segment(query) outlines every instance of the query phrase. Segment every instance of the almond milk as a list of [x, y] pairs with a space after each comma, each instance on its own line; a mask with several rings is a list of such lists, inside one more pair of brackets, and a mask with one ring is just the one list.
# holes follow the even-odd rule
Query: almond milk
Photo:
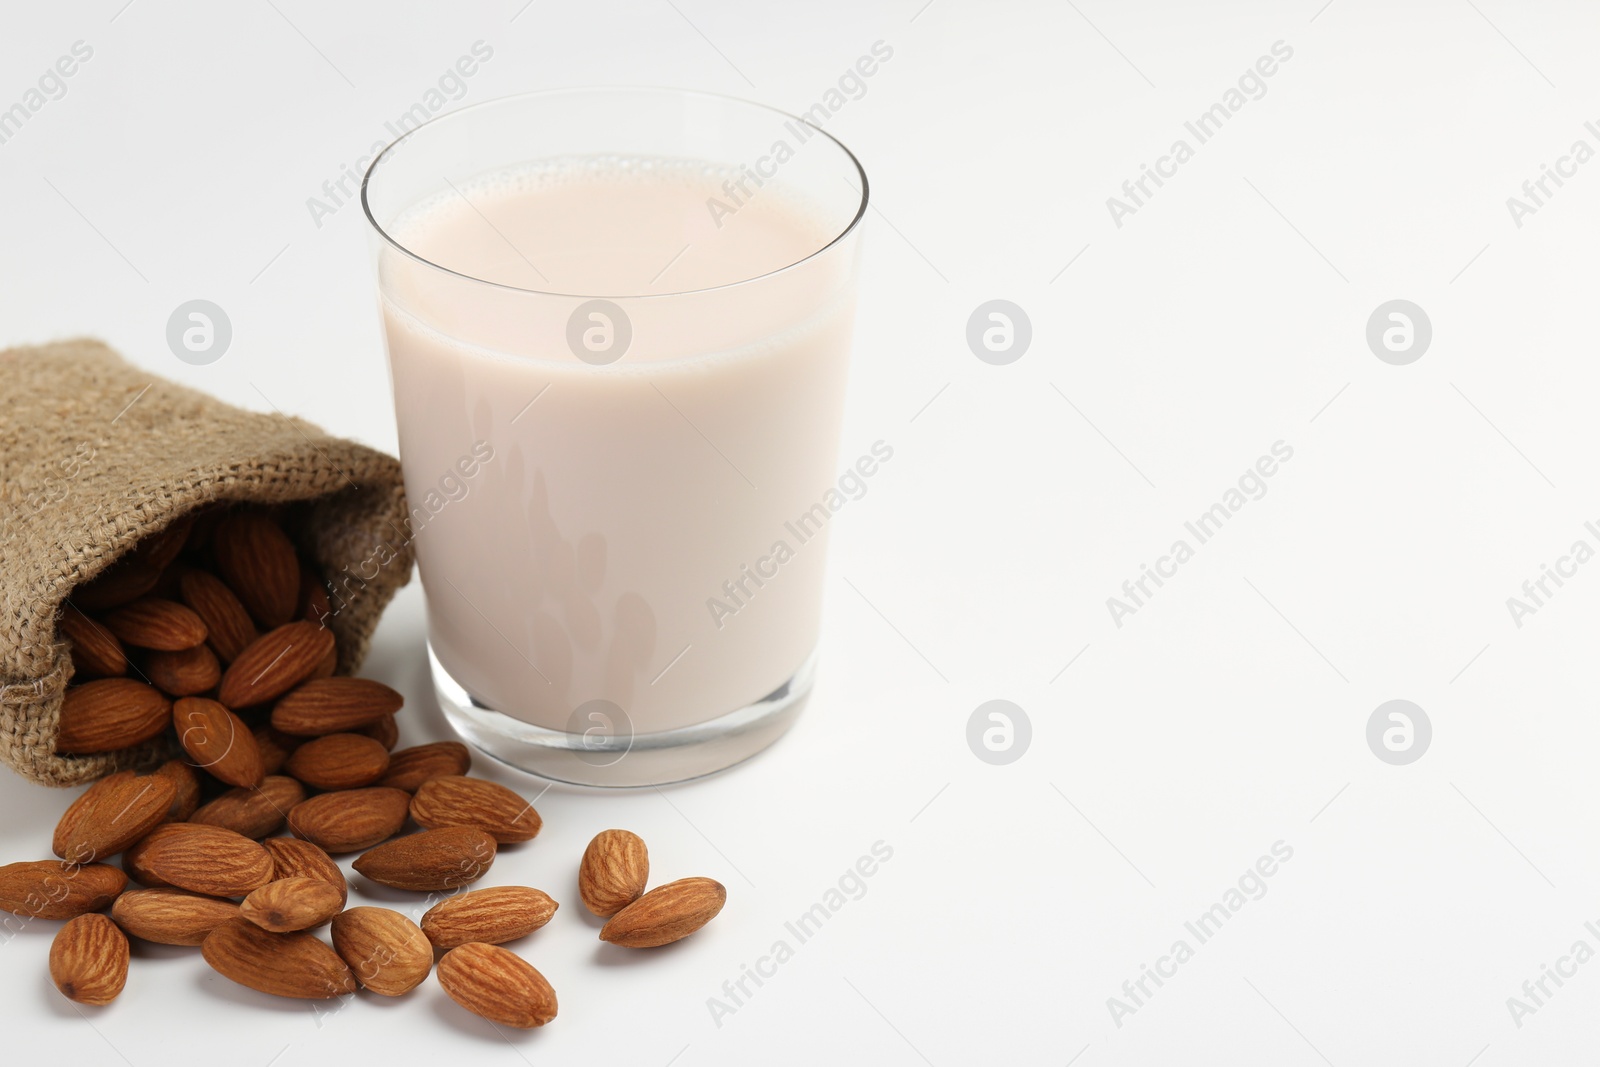
[[[776, 188], [728, 200], [729, 171], [707, 165], [622, 158], [586, 158], [489, 174], [432, 197], [401, 216], [390, 232], [417, 260], [388, 248], [380, 258], [384, 318], [408, 497], [432, 513], [414, 539], [428, 604], [430, 642], [441, 665], [480, 704], [550, 730], [567, 730], [574, 708], [600, 698], [623, 708], [640, 734], [706, 722], [762, 699], [793, 676], [817, 644], [827, 532], [825, 525], [801, 543], [787, 526], [814, 510], [834, 479], [851, 321], [853, 253], [815, 256], [838, 233]], [[595, 297], [621, 308], [632, 336], [622, 357], [601, 365], [579, 358], [568, 342], [572, 316]], [[616, 322], [579, 316], [580, 331], [616, 329]]]

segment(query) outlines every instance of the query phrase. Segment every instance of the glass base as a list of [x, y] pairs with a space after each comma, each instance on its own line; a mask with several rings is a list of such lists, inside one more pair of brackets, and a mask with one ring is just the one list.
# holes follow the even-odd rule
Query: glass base
[[[813, 685], [816, 659], [815, 649], [788, 680], [760, 701], [706, 722], [659, 733], [633, 733], [622, 710], [598, 700], [590, 703], [614, 709], [624, 725], [619, 729], [598, 710], [587, 713], [596, 722], [606, 722], [606, 728], [577, 732], [551, 730], [521, 721], [477, 702], [443, 667], [429, 644], [428, 654], [437, 697], [446, 718], [463, 738], [491, 757], [518, 769], [556, 781], [590, 786], [633, 787], [668, 784], [704, 776], [739, 763], [769, 746], [785, 733], [804, 708]], [[574, 722], [582, 723], [581, 713], [592, 705], [586, 704], [574, 712]]]

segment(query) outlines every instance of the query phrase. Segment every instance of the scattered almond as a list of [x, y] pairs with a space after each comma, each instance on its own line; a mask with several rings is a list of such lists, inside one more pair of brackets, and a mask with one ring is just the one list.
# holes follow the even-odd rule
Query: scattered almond
[[258, 623], [267, 628], [279, 627], [293, 619], [299, 598], [300, 586], [300, 567], [292, 542], [270, 516], [258, 511], [240, 510], [226, 514], [218, 523], [212, 534], [212, 548], [218, 571]]
[[253, 731], [262, 760], [264, 773], [268, 775], [278, 774], [286, 763], [289, 756], [300, 743], [300, 739], [282, 733], [268, 726], [257, 728]]
[[223, 676], [218, 692], [218, 701], [231, 708], [247, 708], [274, 700], [308, 678], [336, 643], [332, 632], [308, 622], [298, 621], [277, 627], [253, 641], [230, 664]]
[[699, 930], [722, 910], [726, 900], [726, 888], [710, 878], [697, 877], [678, 880], [649, 891], [609, 919], [600, 932], [600, 940], [632, 948], [656, 947], [677, 941]]
[[580, 866], [578, 881], [580, 895], [588, 909], [598, 917], [609, 918], [639, 897], [644, 891], [648, 881], [649, 865], [647, 848], [641, 838], [626, 830], [608, 829], [597, 835], [586, 848]]
[[126, 644], [145, 649], [175, 651], [193, 647], [205, 641], [207, 634], [205, 624], [195, 612], [178, 602], [155, 597], [145, 597], [111, 611], [101, 619], [108, 630]]
[[[248, 988], [288, 997], [322, 999], [366, 988], [385, 996], [400, 996], [425, 980], [438, 947], [440, 986], [463, 1007], [505, 1026], [545, 1025], [558, 1011], [554, 991], [538, 970], [502, 946], [547, 925], [559, 904], [541, 890], [516, 885], [455, 893], [489, 871], [499, 847], [536, 837], [543, 821], [526, 798], [498, 783], [468, 776], [472, 753], [458, 741], [437, 742], [397, 751], [402, 694], [374, 680], [335, 677], [355, 656], [333, 634], [330, 588], [298, 555], [280, 525], [281, 508], [218, 508], [181, 519], [142, 542], [94, 581], [78, 589], [56, 626], [74, 661], [56, 735], [63, 755], [122, 751], [130, 763], [160, 750], [126, 751], [160, 738], [170, 724], [192, 761], [170, 760], [151, 775], [123, 771], [99, 781], [69, 806], [55, 832], [57, 853], [80, 862], [122, 851], [124, 871], [99, 863], [21, 863], [0, 867], [0, 908], [25, 916], [68, 920], [51, 951], [51, 976], [64, 995], [85, 1003], [107, 1004], [126, 983], [129, 935], [158, 943], [198, 946], [213, 969]], [[581, 898], [605, 923], [600, 939], [629, 947], [654, 947], [687, 937], [721, 911], [727, 891], [711, 878], [684, 879], [645, 893], [650, 861], [643, 841], [625, 830], [605, 830], [588, 843], [578, 877]], [[395, 909], [346, 906], [349, 886], [330, 853], [355, 853], [354, 868], [379, 885], [438, 894], [418, 925]], [[333, 950], [305, 931], [329, 921]], [[234, 787], [202, 805], [212, 779]], [[396, 838], [410, 817], [422, 831]], [[124, 892], [130, 876], [146, 888]], [[294, 837], [269, 837], [287, 824]]]
[[203, 643], [191, 648], [177, 651], [159, 651], [148, 654], [144, 659], [144, 673], [156, 687], [170, 696], [181, 697], [201, 694], [216, 687], [221, 677], [221, 665], [211, 648]]
[[125, 850], [123, 854], [122, 866], [128, 877], [143, 886], [154, 888], [171, 886], [158, 876], [143, 862], [145, 853], [156, 846], [161, 840], [182, 836], [196, 831], [196, 826], [186, 822], [167, 822], [157, 827], [141, 840]]
[[302, 876], [319, 878], [336, 887], [341, 895], [341, 905], [347, 900], [348, 890], [347, 883], [342, 871], [326, 852], [312, 842], [293, 837], [275, 837], [266, 840], [262, 843], [274, 860], [276, 879], [280, 879]]
[[451, 741], [443, 741], [408, 748], [393, 753], [388, 770], [377, 784], [413, 792], [425, 782], [436, 777], [465, 775], [471, 764], [470, 752], [463, 743]]
[[231, 901], [200, 895], [174, 888], [131, 889], [118, 896], [112, 905], [112, 918], [128, 935], [154, 943], [184, 946], [199, 946], [215, 926], [238, 916], [240, 908]]
[[354, 868], [371, 880], [396, 888], [419, 891], [448, 891], [470, 883], [485, 875], [493, 862], [497, 848], [495, 839], [485, 831], [470, 826], [451, 826], [396, 838], [371, 849], [354, 861]]
[[200, 697], [186, 697], [176, 701], [173, 707], [173, 721], [181, 745], [199, 767], [221, 781], [233, 786], [252, 787], [260, 784], [266, 775], [253, 733], [238, 717], [220, 702]]
[[260, 786], [236, 788], [222, 794], [195, 811], [189, 822], [224, 827], [249, 838], [262, 839], [283, 827], [289, 811], [306, 798], [305, 790], [299, 782], [291, 777], [272, 775], [264, 778]]
[[390, 687], [374, 680], [348, 677], [329, 677], [305, 682], [279, 699], [272, 712], [271, 721], [274, 728], [291, 735], [314, 736], [347, 732], [371, 725], [399, 710], [403, 703], [402, 695]]
[[437, 970], [439, 983], [454, 1001], [468, 1011], [502, 1025], [525, 1029], [544, 1025], [556, 1016], [558, 1007], [554, 990], [538, 970], [511, 951], [495, 945], [469, 943], [452, 949], [440, 960]]
[[107, 907], [122, 891], [129, 880], [122, 871], [104, 864], [77, 865], [58, 861], [25, 861], [0, 866], [0, 909], [22, 916], [50, 920], [68, 919]]
[[357, 982], [350, 970], [332, 949], [309, 933], [299, 932], [281, 934], [269, 932], [241, 917], [219, 924], [202, 943], [202, 954], [210, 966], [229, 980], [261, 992], [284, 997], [304, 999], [324, 999], [355, 992]]
[[312, 788], [328, 791], [347, 790], [372, 784], [385, 774], [390, 764], [389, 753], [379, 741], [351, 732], [315, 738], [298, 747], [288, 758], [285, 768], [288, 773]]
[[69, 806], [57, 824], [52, 843], [55, 854], [71, 862], [84, 863], [118, 854], [142, 838], [166, 819], [176, 794], [176, 787], [170, 778], [158, 775], [137, 776], [131, 771], [121, 771], [96, 782]]
[[504, 886], [466, 892], [439, 903], [424, 914], [420, 924], [422, 931], [435, 947], [448, 950], [467, 943], [502, 944], [525, 936], [547, 924], [560, 905], [542, 891], [530, 887]]
[[418, 825], [428, 828], [451, 826], [476, 826], [490, 833], [502, 845], [530, 840], [539, 833], [543, 822], [530, 803], [509, 788], [487, 780], [462, 776], [441, 776], [427, 781], [419, 787], [411, 802], [410, 813]]
[[426, 978], [433, 965], [433, 946], [416, 924], [402, 914], [390, 909], [374, 907], [355, 907], [333, 918], [331, 934], [334, 947], [364, 988], [384, 996], [399, 996], [416, 987]]
[[374, 723], [355, 731], [376, 740], [384, 745], [385, 749], [392, 752], [398, 744], [399, 737], [398, 726], [395, 715], [388, 715]]
[[56, 934], [49, 953], [49, 968], [52, 980], [60, 992], [70, 1000], [91, 1005], [104, 1005], [115, 999], [125, 986], [129, 965], [129, 946], [126, 936], [111, 919], [99, 914], [84, 914], [70, 920]]
[[247, 894], [238, 911], [242, 917], [269, 931], [283, 933], [308, 929], [328, 921], [338, 914], [344, 905], [345, 894], [326, 880], [312, 876], [295, 876], [271, 882]]
[[170, 722], [171, 702], [160, 691], [143, 681], [115, 676], [68, 687], [63, 697], [56, 746], [59, 753], [84, 755], [128, 748], [159, 736]]
[[189, 569], [180, 576], [179, 588], [181, 600], [202, 619], [207, 628], [209, 645], [222, 662], [230, 663], [259, 635], [244, 606], [222, 580], [207, 571]]
[[319, 795], [311, 798], [291, 809], [287, 820], [291, 832], [334, 855], [367, 850], [395, 835], [405, 823], [410, 796], [401, 790], [382, 788], [363, 788]]
[[127, 668], [126, 654], [117, 638], [107, 629], [89, 618], [70, 603], [65, 606], [57, 624], [57, 633], [72, 644], [70, 652], [76, 675], [110, 677], [123, 675]]
[[197, 772], [190, 764], [178, 759], [172, 759], [161, 765], [154, 773], [171, 780], [175, 788], [175, 794], [167, 816], [168, 820], [182, 822], [188, 820], [199, 807], [201, 796], [201, 781]]
[[172, 886], [211, 896], [241, 897], [274, 880], [276, 871], [273, 859], [261, 844], [224, 827], [190, 823], [161, 825], [125, 857], [125, 861], [149, 875], [153, 882], [135, 874], [145, 885]]

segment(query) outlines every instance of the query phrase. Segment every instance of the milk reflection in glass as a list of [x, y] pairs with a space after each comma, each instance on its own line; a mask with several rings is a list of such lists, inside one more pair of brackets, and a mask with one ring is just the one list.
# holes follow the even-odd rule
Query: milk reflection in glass
[[[403, 461], [435, 654], [476, 701], [525, 721], [561, 731], [576, 707], [595, 698], [619, 704], [640, 733], [691, 726], [760, 700], [792, 676], [817, 643], [828, 521], [820, 503], [834, 479], [852, 304], [848, 263], [801, 263], [833, 237], [803, 203], [774, 189], [732, 202], [723, 184], [736, 175], [705, 165], [654, 160], [580, 159], [496, 173], [453, 187], [406, 212], [392, 228], [395, 240], [434, 268], [394, 257], [384, 268], [384, 311]], [[584, 296], [538, 308], [516, 298], [521, 290]], [[466, 285], [452, 272], [498, 285]]]

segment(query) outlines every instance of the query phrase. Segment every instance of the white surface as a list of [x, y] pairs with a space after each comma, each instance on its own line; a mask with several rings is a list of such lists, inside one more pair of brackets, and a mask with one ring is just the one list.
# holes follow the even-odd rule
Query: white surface
[[[673, 1063], [1506, 1064], [1573, 1062], [1593, 1047], [1600, 964], [1586, 965], [1518, 1028], [1505, 1003], [1600, 919], [1594, 656], [1600, 568], [1587, 567], [1518, 630], [1504, 602], [1599, 516], [1592, 315], [1600, 162], [1587, 165], [1519, 230], [1504, 201], [1583, 136], [1600, 90], [1591, 56], [1600, 13], [1574, 3], [1428, 2], [1035, 5], [947, 0], [776, 6], [686, 0], [562, 5], [343, 5], [108, 2], [18, 7], [0, 37], [0, 105], [82, 38], [95, 56], [0, 154], [2, 343], [96, 333], [148, 368], [261, 411], [273, 405], [385, 448], [394, 436], [357, 207], [314, 227], [304, 204], [479, 38], [495, 48], [466, 99], [579, 83], [666, 83], [732, 92], [803, 110], [879, 38], [896, 54], [831, 125], [863, 157], [875, 190], [845, 457], [884, 437], [897, 452], [835, 531], [821, 682], [808, 716], [777, 749], [723, 777], [658, 793], [547, 792], [544, 836], [500, 859], [490, 879], [541, 885], [564, 902], [553, 924], [520, 946], [560, 991], [561, 1017], [542, 1032], [503, 1035], [454, 1008], [434, 983], [395, 1004], [363, 996], [330, 1018], [230, 986], [190, 952], [140, 950], [124, 997], [84, 1019], [48, 986], [46, 923], [0, 947], [0, 1002], [10, 1062], [78, 1054], [129, 1064], [402, 1062]], [[709, 874], [730, 886], [725, 914], [681, 947], [640, 957], [602, 952], [572, 888], [582, 844], [607, 825], [642, 833], [660, 878]], [[1295, 457], [1154, 599], [1118, 630], [1104, 602], [1280, 438]], [[1115, 228], [1104, 203], [1281, 38], [1295, 56], [1140, 212]], [[1294, 856], [1137, 1014], [1115, 1026], [1106, 1004], [1279, 839]], [[706, 1004], [881, 839], [894, 857], [720, 1029]], [[409, 590], [383, 623], [370, 672], [407, 690], [406, 742], [442, 736], [424, 673], [419, 597]], [[203, 295], [231, 313], [235, 347], [210, 368], [179, 364], [162, 337], [172, 307]], [[42, 857], [65, 797], [3, 778], [0, 856]], [[971, 710], [990, 698], [1014, 699], [1032, 716], [1032, 749], [1010, 767], [980, 763], [963, 738]], [[1034, 347], [1010, 367], [980, 363], [963, 342], [970, 310], [998, 296], [1029, 310]], [[1419, 363], [1393, 368], [1365, 348], [1367, 315], [1397, 296], [1427, 309], [1436, 337]], [[1433, 748], [1410, 767], [1380, 763], [1363, 738], [1373, 708], [1403, 696], [1432, 716]]]

